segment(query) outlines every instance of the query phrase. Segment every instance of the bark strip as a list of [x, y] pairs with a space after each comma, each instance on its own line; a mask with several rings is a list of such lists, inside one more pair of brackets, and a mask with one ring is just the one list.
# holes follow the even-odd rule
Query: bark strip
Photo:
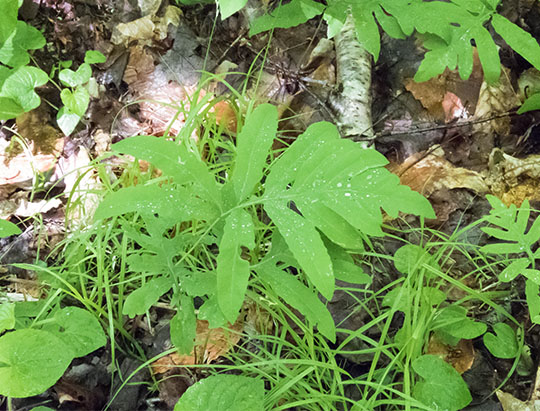
[[337, 88], [336, 95], [330, 100], [330, 105], [338, 120], [338, 126], [342, 137], [351, 139], [360, 142], [367, 147], [375, 137], [373, 132], [371, 110], [371, 83], [372, 57], [360, 44], [357, 39], [354, 18], [350, 12], [340, 33], [336, 35], [335, 42], [337, 66]]

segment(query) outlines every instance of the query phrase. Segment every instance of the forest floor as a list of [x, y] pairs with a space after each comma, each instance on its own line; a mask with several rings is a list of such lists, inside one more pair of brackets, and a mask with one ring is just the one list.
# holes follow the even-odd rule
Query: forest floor
[[[127, 0], [44, 0], [25, 3], [20, 13], [23, 19], [44, 33], [48, 45], [34, 53], [35, 63], [48, 73], [60, 61], [72, 60], [76, 66], [83, 61], [86, 50], [98, 50], [106, 56], [106, 62], [93, 67], [100, 98], [93, 98], [80, 125], [66, 138], [56, 125], [54, 106], [60, 106], [59, 92], [49, 85], [37, 90], [46, 104], [14, 120], [0, 121], [0, 217], [17, 223], [24, 229], [21, 235], [0, 240], [0, 288], [12, 301], [39, 300], [48, 291], [31, 270], [10, 268], [11, 263], [34, 263], [40, 259], [54, 261], [59, 256], [56, 247], [75, 226], [83, 229], [95, 206], [95, 197], [80, 194], [100, 191], [102, 177], [90, 171], [97, 157], [114, 174], [123, 165], [116, 157], [107, 157], [112, 144], [136, 135], [175, 136], [191, 119], [184, 115], [197, 98], [221, 99], [212, 112], [217, 124], [233, 139], [236, 132], [235, 88], [245, 100], [270, 103], [278, 106], [280, 144], [289, 144], [311, 124], [322, 120], [334, 122], [331, 99], [336, 77], [335, 57], [331, 51], [313, 58], [313, 49], [326, 34], [324, 24], [315, 19], [294, 28], [248, 37], [245, 12], [221, 22], [213, 5], [180, 6], [159, 2]], [[503, 71], [499, 85], [486, 85], [476, 56], [472, 75], [466, 81], [450, 70], [427, 82], [415, 83], [412, 79], [424, 53], [413, 39], [395, 40], [383, 35], [380, 59], [373, 64], [372, 109], [375, 148], [389, 160], [388, 168], [404, 183], [430, 200], [437, 216], [426, 225], [448, 236], [489, 213], [490, 206], [484, 195], [493, 193], [507, 205], [529, 201], [532, 208], [540, 208], [540, 130], [537, 111], [516, 115], [529, 80], [540, 82], [540, 77], [518, 56], [502, 44]], [[431, 341], [427, 352], [440, 354], [462, 374], [474, 399], [466, 410], [534, 410], [540, 341], [539, 326], [531, 322], [524, 298], [525, 281], [501, 284], [495, 277], [468, 277], [463, 281], [471, 289], [496, 291], [504, 295], [500, 302], [523, 327], [521, 359], [499, 359], [490, 354], [478, 339], [462, 340], [458, 348]], [[55, 385], [40, 396], [14, 400], [14, 410], [29, 410], [38, 403], [61, 410], [99, 410], [109, 403], [120, 384], [110, 378], [111, 344], [75, 362]], [[184, 391], [205, 372], [203, 366], [181, 376], [164, 360], [134, 376], [141, 385], [125, 385], [110, 408], [114, 410], [171, 409]], [[149, 358], [167, 349], [168, 330], [159, 327], [159, 318], [170, 314], [167, 307], [157, 305], [151, 318], [137, 317], [124, 322], [129, 334], [139, 340]], [[393, 255], [400, 238], [413, 241], [417, 219], [397, 219], [386, 223], [395, 230], [393, 238], [374, 241], [378, 253]], [[341, 327], [356, 330], [366, 323], [365, 315], [351, 315], [351, 302], [344, 293], [330, 308], [334, 318], [345, 319]], [[383, 290], [397, 276], [383, 263], [372, 263], [373, 291]], [[369, 359], [351, 357], [338, 359], [351, 375], [361, 375], [369, 369]], [[228, 352], [235, 349], [226, 343], [211, 346], [203, 355], [215, 363], [226, 363]], [[124, 353], [114, 360], [126, 376], [142, 363]], [[463, 253], [452, 261], [452, 277], [458, 278], [472, 268]], [[471, 317], [489, 323], [492, 313], [486, 306], [472, 304], [469, 311]], [[487, 244], [482, 232], [471, 230], [468, 240], [476, 246]], [[70, 228], [66, 226], [67, 204], [78, 199], [83, 203], [69, 217]], [[221, 74], [222, 83], [215, 78], [200, 88], [203, 73]], [[525, 25], [530, 16], [506, 14]], [[18, 149], [14, 135], [20, 136], [29, 150]], [[448, 298], [455, 301], [463, 297], [448, 290]], [[184, 103], [183, 114], [174, 108]], [[197, 333], [208, 333], [201, 324]], [[400, 327], [398, 317], [391, 327]]]

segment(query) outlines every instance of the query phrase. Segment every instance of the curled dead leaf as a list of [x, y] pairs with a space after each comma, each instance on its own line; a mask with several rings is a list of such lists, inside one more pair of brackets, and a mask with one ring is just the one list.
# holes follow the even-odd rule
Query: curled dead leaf
[[154, 374], [161, 374], [180, 366], [199, 364], [205, 363], [207, 364], [226, 354], [229, 350], [237, 344], [240, 339], [240, 333], [243, 327], [243, 323], [238, 321], [230, 327], [230, 331], [222, 328], [209, 329], [209, 325], [207, 321], [203, 320], [197, 320], [196, 338], [195, 347], [190, 355], [180, 355], [176, 352], [156, 360], [152, 365], [152, 370]]

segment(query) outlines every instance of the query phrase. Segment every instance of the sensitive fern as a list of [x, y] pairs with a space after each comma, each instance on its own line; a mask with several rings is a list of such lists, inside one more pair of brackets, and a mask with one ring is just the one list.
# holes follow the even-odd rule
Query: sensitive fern
[[[473, 41], [476, 45], [486, 80], [491, 83], [498, 81], [500, 74], [500, 61], [497, 47], [487, 26], [491, 25], [496, 33], [502, 37], [510, 47], [540, 70], [540, 48], [536, 40], [528, 33], [501, 15], [496, 13], [500, 0], [462, 0], [440, 1], [404, 0], [328, 0], [326, 7], [313, 0], [292, 0], [271, 13], [261, 16], [252, 23], [250, 35], [275, 28], [286, 28], [295, 26], [321, 14], [328, 26], [328, 37], [331, 38], [340, 32], [349, 12], [354, 18], [358, 40], [363, 47], [377, 60], [380, 50], [380, 28], [393, 38], [404, 38], [415, 33], [423, 40], [423, 44], [427, 51], [415, 77], [415, 81], [425, 81], [444, 72], [447, 67], [452, 70], [458, 67], [461, 78], [466, 79], [471, 75], [473, 67]], [[235, 3], [239, 7], [241, 3], [234, 0], [218, 0], [219, 5]]]
[[519, 209], [513, 204], [507, 207], [496, 197], [488, 195], [487, 198], [492, 207], [491, 213], [485, 218], [489, 223], [498, 228], [490, 227], [483, 227], [482, 230], [487, 234], [501, 241], [483, 246], [480, 251], [493, 254], [519, 256], [512, 258], [511, 262], [499, 275], [500, 280], [506, 282], [512, 281], [520, 274], [526, 277], [526, 295], [532, 322], [540, 323], [540, 270], [535, 268], [535, 262], [540, 256], [540, 249], [533, 250], [533, 246], [540, 238], [540, 217], [537, 217], [531, 227], [527, 230], [530, 214], [529, 201], [525, 200]]
[[[317, 294], [329, 299], [333, 296], [335, 277], [360, 284], [370, 280], [356, 265], [346, 250], [361, 251], [365, 235], [381, 235], [382, 210], [394, 218], [400, 211], [433, 218], [433, 211], [428, 201], [419, 194], [399, 184], [399, 179], [384, 168], [387, 160], [373, 149], [363, 149], [351, 141], [341, 139], [335, 126], [328, 123], [315, 123], [274, 161], [270, 161], [271, 147], [276, 134], [278, 118], [276, 108], [270, 105], [261, 105], [251, 112], [237, 138], [236, 156], [233, 167], [219, 183], [212, 170], [186, 142], [178, 143], [148, 136], [134, 137], [114, 145], [115, 150], [150, 162], [162, 171], [166, 180], [160, 179], [160, 183], [124, 188], [106, 197], [97, 210], [95, 218], [101, 219], [132, 212], [138, 212], [145, 223], [147, 234], [136, 232], [126, 227], [125, 233], [143, 247], [145, 255], [129, 261], [130, 268], [151, 277], [145, 287], [150, 293], [135, 292], [129, 296], [124, 307], [124, 314], [132, 315], [144, 312], [170, 289], [162, 278], [170, 278], [177, 314], [171, 324], [171, 337], [176, 346], [187, 352], [192, 345], [195, 323], [193, 297], [200, 297], [204, 302], [198, 312], [199, 318], [207, 319], [213, 327], [236, 321], [250, 281], [260, 282], [298, 310], [329, 339], [335, 339], [335, 329], [331, 316]], [[206, 268], [197, 268], [187, 263], [196, 249], [216, 250]], [[265, 227], [265, 235], [259, 233], [261, 225]]]

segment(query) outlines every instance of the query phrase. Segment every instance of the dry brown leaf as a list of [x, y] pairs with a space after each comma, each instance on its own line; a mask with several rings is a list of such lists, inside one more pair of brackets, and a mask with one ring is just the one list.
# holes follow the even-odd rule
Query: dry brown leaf
[[532, 155], [523, 159], [519, 159], [511, 156], [496, 148], [491, 153], [489, 159], [489, 169], [486, 181], [494, 195], [500, 198], [506, 205], [515, 204], [519, 206], [526, 199], [533, 201], [540, 201], [540, 155]]
[[429, 154], [422, 153], [418, 153], [408, 158], [401, 164], [391, 164], [388, 166], [389, 170], [398, 175], [402, 184], [407, 185], [413, 189], [428, 197], [434, 192], [443, 189], [467, 188], [481, 194], [489, 191], [483, 177], [478, 173], [464, 168], [456, 167], [444, 158], [444, 152], [440, 146], [429, 150]]
[[5, 219], [15, 215], [22, 217], [28, 217], [40, 213], [46, 213], [51, 210], [59, 207], [62, 205], [62, 201], [58, 198], [54, 198], [47, 200], [44, 199], [32, 202], [28, 201], [28, 191], [20, 191], [8, 199], [4, 200], [0, 200], [0, 217]]
[[162, 40], [167, 37], [169, 24], [178, 26], [182, 12], [178, 7], [172, 6], [168, 6], [163, 17], [159, 17], [151, 14], [145, 16], [127, 23], [120, 23], [115, 25], [111, 38], [111, 42], [116, 45], [123, 44], [127, 46], [131, 41], [136, 41], [140, 44], [151, 44], [156, 40]]
[[[476, 108], [474, 115], [476, 119], [485, 119], [510, 110], [521, 104], [519, 96], [514, 89], [511, 83], [510, 76], [510, 71], [506, 68], [502, 66], [501, 76], [498, 84], [494, 85], [489, 85], [484, 82], [481, 87]], [[473, 126], [474, 131], [489, 134], [496, 133], [500, 135], [508, 134], [510, 130], [510, 117], [502, 117], [486, 122], [478, 123]]]
[[154, 374], [161, 374], [180, 365], [190, 365], [206, 363], [207, 364], [226, 354], [229, 350], [237, 344], [240, 339], [240, 333], [243, 327], [243, 322], [238, 321], [229, 328], [233, 331], [225, 330], [221, 328], [209, 329], [209, 325], [207, 321], [203, 320], [197, 320], [195, 348], [190, 355], [181, 355], [177, 353], [173, 353], [159, 359], [152, 364], [152, 369]]
[[412, 93], [412, 94], [433, 117], [440, 120], [444, 119], [444, 114], [441, 102], [442, 102], [447, 89], [447, 83], [444, 74], [442, 74], [425, 82], [418, 83], [411, 79], [406, 80], [404, 85], [407, 90]]
[[499, 390], [495, 392], [504, 411], [536, 411], [540, 410], [540, 404], [537, 405], [538, 401], [530, 401], [524, 402], [516, 398], [512, 395]]
[[[464, 118], [468, 117], [468, 110], [473, 111], [477, 103], [478, 95], [482, 82], [483, 75], [477, 51], [474, 48], [473, 61], [473, 72], [467, 80], [461, 79], [457, 70], [451, 70], [446, 69], [444, 73], [425, 82], [417, 83], [412, 79], [407, 79], [404, 83], [405, 88], [413, 94], [413, 95], [432, 116], [436, 120], [444, 120], [448, 122], [458, 118]], [[458, 110], [452, 106], [458, 106]]]
[[444, 152], [440, 146], [436, 146], [427, 153], [418, 153], [409, 157], [401, 164], [391, 163], [387, 168], [392, 172], [399, 176], [402, 184], [407, 185], [412, 189], [431, 199], [438, 221], [443, 222], [447, 220], [452, 212], [462, 207], [459, 197], [451, 194], [453, 189], [468, 189], [480, 194], [489, 193], [489, 188], [485, 182], [483, 176], [476, 172], [464, 168], [456, 167], [445, 159]]
[[52, 154], [32, 154], [33, 145], [31, 143], [29, 149], [12, 158], [11, 154], [8, 151], [10, 144], [0, 139], [0, 186], [5, 185], [16, 185], [22, 187], [29, 186], [37, 172], [43, 173], [52, 169], [55, 165], [57, 161], [57, 155], [63, 147], [63, 139], [61, 138], [56, 141], [55, 149], [57, 150]]
[[450, 364], [461, 374], [470, 369], [474, 361], [475, 351], [471, 340], [461, 339], [455, 347], [450, 346], [441, 341], [434, 333], [428, 343], [427, 354], [437, 355]]

